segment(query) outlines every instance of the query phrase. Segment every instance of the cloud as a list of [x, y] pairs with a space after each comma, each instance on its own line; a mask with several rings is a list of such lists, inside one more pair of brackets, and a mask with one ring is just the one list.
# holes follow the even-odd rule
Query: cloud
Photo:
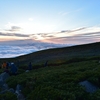
[[0, 31], [0, 36], [4, 36], [8, 37], [6, 36], [11, 37], [12, 35], [12, 39], [14, 37], [24, 37], [22, 38], [27, 37], [28, 39], [29, 35], [20, 33], [22, 29], [21, 27], [17, 26], [11, 26], [11, 29]]
[[15, 26], [11, 26], [11, 29], [9, 30], [6, 31], [16, 32], [14, 31], [20, 31], [21, 29], [21, 27]]
[[27, 20], [32, 21], [33, 21], [33, 18], [30, 18]]
[[0, 58], [5, 58], [14, 57], [26, 54], [36, 51], [38, 50], [34, 47], [30, 46], [13, 46], [9, 45], [11, 46], [5, 45], [6, 46], [0, 45], [0, 50], [1, 48], [0, 54]]
[[69, 44], [80, 44], [89, 43], [96, 42], [100, 41], [100, 27], [81, 27], [83, 28], [78, 28], [76, 29], [63, 31], [55, 33], [51, 33], [42, 35], [40, 36], [44, 37], [46, 42], [60, 43]]
[[10, 36], [23, 37], [29, 37], [29, 35], [22, 34], [18, 33], [13, 33], [5, 32], [7, 33], [4, 32], [0, 32], [0, 36]]
[[19, 39], [17, 38], [24, 39], [31, 39], [44, 42], [56, 43], [65, 44], [73, 44], [78, 43], [76, 44], [84, 43], [93, 42], [97, 41], [97, 43], [100, 39], [100, 27], [97, 26], [93, 27], [83, 27], [75, 29], [69, 30], [63, 30], [60, 32], [43, 33], [41, 33], [29, 34], [31, 35], [20, 33], [21, 32], [17, 30], [21, 30], [21, 27], [16, 26], [12, 26], [10, 30], [2, 31], [0, 33], [0, 37], [2, 40], [1, 36], [4, 36], [6, 39], [7, 35], [10, 39], [14, 38], [15, 40], [15, 38]]
[[76, 9], [72, 11], [60, 11], [58, 14], [62, 16], [65, 16], [69, 14], [79, 12], [83, 10], [83, 8], [79, 8], [77, 9]]
[[71, 12], [66, 12], [62, 11], [62, 12], [57, 13], [62, 16], [64, 16], [70, 13]]
[[[56, 38], [58, 37], [54, 38], [50, 38], [45, 40], [47, 42], [51, 42], [52, 41], [54, 43], [60, 43], [63, 44], [61, 43], [66, 44], [74, 44], [72, 45], [81, 44], [90, 43], [99, 41], [100, 38], [99, 37], [92, 38], [94, 37], [83, 37], [77, 36], [79, 37], [70, 36], [72, 37], [60, 37]], [[98, 38], [98, 41], [97, 39]]]
[[66, 45], [59, 44], [47, 43], [36, 41], [34, 39], [34, 41], [30, 39], [26, 39], [28, 40], [15, 40], [17, 41], [13, 40], [15, 41], [0, 42], [0, 58], [5, 58], [14, 57], [26, 54], [41, 50], [52, 48], [63, 47]]

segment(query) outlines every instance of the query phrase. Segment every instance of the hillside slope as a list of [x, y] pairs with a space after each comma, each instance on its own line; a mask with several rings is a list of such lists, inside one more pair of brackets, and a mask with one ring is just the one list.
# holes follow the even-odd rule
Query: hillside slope
[[[15, 76], [11, 76], [7, 81], [8, 86], [15, 89], [18, 84], [20, 84], [22, 87], [22, 94], [25, 96], [26, 100], [99, 100], [100, 98], [100, 65], [99, 61], [100, 55], [100, 43], [95, 43], [91, 44], [81, 45], [70, 47], [69, 47], [54, 49], [45, 50], [33, 53], [15, 58], [9, 59], [1, 59], [1, 62], [5, 60], [8, 61], [17, 61], [17, 59], [20, 63], [20, 65], [18, 68], [18, 74]], [[78, 83], [88, 81], [98, 87], [98, 89], [94, 92], [92, 94], [86, 91], [85, 87], [82, 86]], [[28, 62], [32, 61], [33, 66], [33, 70], [26, 72], [26, 69], [23, 69]], [[49, 66], [44, 68], [42, 64], [47, 60], [49, 60]], [[6, 97], [9, 98], [9, 92], [5, 94], [4, 95], [4, 96], [0, 95], [0, 97], [4, 98], [5, 96], [6, 94], [7, 96]], [[38, 67], [38, 66], [34, 66], [34, 64], [39, 64], [42, 66]], [[10, 98], [11, 100], [15, 100], [14, 97], [13, 98], [11, 94]], [[36, 68], [35, 70], [34, 67]], [[69, 64], [68, 62], [69, 60]]]
[[96, 43], [94, 43], [88, 44], [80, 45], [69, 47], [57, 48], [53, 49], [43, 50], [37, 52], [31, 53], [23, 56], [15, 57], [17, 58], [4, 59], [0, 59], [1, 62], [5, 60], [6, 61], [19, 61], [22, 65], [23, 63], [26, 64], [31, 61], [31, 62], [35, 64], [42, 63], [43, 63], [48, 60], [49, 62], [53, 62], [62, 61], [66, 59], [67, 60], [71, 58], [89, 57], [98, 56], [100, 55], [100, 42]]

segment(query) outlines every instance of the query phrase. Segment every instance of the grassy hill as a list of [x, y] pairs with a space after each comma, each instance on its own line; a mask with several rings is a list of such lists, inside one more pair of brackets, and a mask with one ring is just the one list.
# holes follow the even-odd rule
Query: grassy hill
[[53, 49], [43, 50], [36, 52], [31, 53], [23, 56], [15, 57], [17, 58], [5, 59], [0, 59], [1, 63], [3, 61], [15, 61], [13, 62], [19, 61], [20, 64], [27, 64], [29, 61], [33, 63], [34, 64], [45, 63], [48, 59], [49, 63], [57, 63], [58, 61], [63, 62], [63, 60], [66, 61], [73, 58], [83, 58], [92, 57], [99, 56], [100, 54], [100, 42], [96, 43], [94, 43], [88, 44], [80, 45], [69, 47], [57, 48]]
[[[99, 64], [100, 56], [100, 43], [93, 43], [91, 44], [81, 45], [70, 47], [61, 48], [44, 50], [36, 52], [26, 55], [10, 59], [0, 59], [1, 64], [4, 61], [12, 61], [16, 62], [19, 61], [19, 74], [15, 76], [11, 76], [7, 81], [9, 87], [15, 88], [17, 84], [19, 84], [23, 87], [22, 92], [26, 98], [26, 100], [99, 100], [100, 98], [100, 89], [99, 89], [95, 92], [91, 94], [91, 93], [86, 92], [85, 88], [79, 85], [79, 82], [86, 80], [99, 87], [100, 87], [100, 62]], [[31, 61], [34, 69], [27, 73], [26, 73], [24, 68], [26, 68], [27, 64]], [[44, 63], [48, 60], [49, 61], [47, 67], [44, 67]]]

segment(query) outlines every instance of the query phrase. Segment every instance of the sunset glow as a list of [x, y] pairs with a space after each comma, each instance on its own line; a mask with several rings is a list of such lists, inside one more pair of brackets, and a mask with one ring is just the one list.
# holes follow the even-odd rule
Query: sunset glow
[[78, 0], [71, 1], [65, 0], [36, 0], [38, 1], [32, 0], [5, 0], [1, 0], [0, 7], [1, 16], [0, 21], [0, 41], [15, 40], [19, 40], [30, 39], [39, 41], [43, 41], [53, 43], [73, 43], [85, 43], [97, 41], [98, 42], [100, 38], [100, 34], [99, 36], [100, 30], [100, 22], [99, 20], [100, 16], [99, 12], [100, 6], [100, 2], [99, 0], [93, 1], [95, 0], [86, 0], [82, 1]]

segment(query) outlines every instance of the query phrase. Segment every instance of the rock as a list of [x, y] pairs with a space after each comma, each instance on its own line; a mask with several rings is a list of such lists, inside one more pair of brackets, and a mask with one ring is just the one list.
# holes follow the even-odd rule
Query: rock
[[0, 92], [0, 94], [3, 94], [7, 92], [7, 90], [4, 90]]
[[7, 84], [5, 84], [7, 83], [3, 84], [2, 89], [4, 90], [8, 90], [9, 89]]
[[1, 74], [0, 75], [0, 87], [2, 88], [2, 92], [1, 90], [0, 94], [3, 94], [7, 92], [7, 91], [10, 92], [11, 92], [17, 95], [18, 100], [25, 100], [25, 99], [22, 93], [21, 94], [22, 86], [18, 84], [16, 87], [16, 90], [15, 90], [12, 88], [9, 89], [8, 85], [5, 83], [6, 80], [9, 76], [9, 74], [5, 72]]
[[17, 97], [18, 99], [19, 100], [25, 100], [24, 96], [20, 93]]
[[27, 70], [24, 72], [29, 72], [29, 70]]
[[0, 76], [0, 87], [4, 87], [2, 86], [4, 85], [6, 80], [9, 76], [9, 74], [5, 72], [3, 73], [1, 73]]
[[17, 95], [18, 100], [25, 100], [25, 99], [22, 93], [21, 94], [22, 86], [18, 84], [16, 87], [16, 91], [15, 92]]
[[5, 81], [9, 76], [9, 74], [5, 72], [3, 73], [1, 73], [0, 76], [0, 80]]
[[16, 91], [21, 91], [22, 90], [22, 86], [18, 84], [16, 87]]
[[19, 92], [17, 89], [15, 93], [17, 94], [17, 96], [18, 100], [25, 100], [25, 99], [22, 93], [21, 94], [21, 89]]
[[4, 82], [1, 78], [0, 80], [0, 87], [2, 87], [4, 83]]
[[99, 90], [99, 88], [88, 81], [86, 80], [87, 81], [83, 81], [79, 83], [81, 85], [85, 87], [86, 91], [90, 93], [94, 93], [98, 88]]
[[11, 87], [8, 91], [14, 93], [15, 93], [15, 90], [12, 88]]

